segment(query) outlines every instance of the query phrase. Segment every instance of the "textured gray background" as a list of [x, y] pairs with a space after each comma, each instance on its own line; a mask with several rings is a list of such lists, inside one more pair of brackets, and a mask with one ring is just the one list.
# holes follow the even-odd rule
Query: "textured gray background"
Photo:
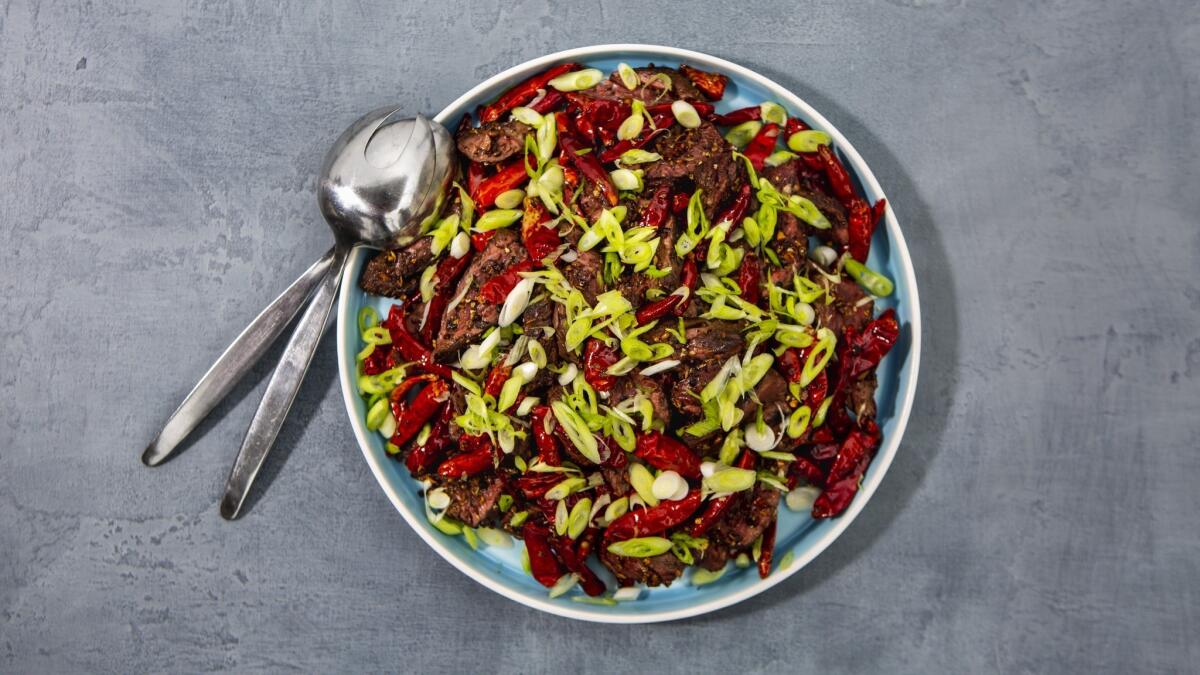
[[[775, 2], [754, 11], [715, 0], [674, 7], [601, 0], [572, 9], [538, 2], [251, 3], [17, 2], [0, 12], [0, 329], [0, 671], [286, 670], [549, 671], [567, 670], [1078, 671], [1175, 671], [1200, 669], [1200, 237], [1199, 233], [1200, 5], [1190, 0], [1124, 5], [1094, 2]], [[143, 469], [137, 455], [190, 385], [248, 320], [328, 245], [328, 237], [313, 205], [313, 173], [328, 142], [359, 112], [394, 101], [432, 113], [482, 78], [528, 58], [569, 46], [638, 40], [699, 49], [754, 67], [810, 100], [852, 139], [889, 193], [908, 236], [924, 302], [926, 344], [916, 408], [893, 469], [857, 523], [811, 566], [766, 596], [705, 618], [651, 627], [602, 627], [529, 611], [474, 584], [426, 548], [390, 507], [355, 447], [336, 385], [333, 340], [325, 342], [267, 469], [269, 486], [237, 525], [219, 519], [215, 501], [257, 398], [248, 384], [184, 455], [160, 470]]]

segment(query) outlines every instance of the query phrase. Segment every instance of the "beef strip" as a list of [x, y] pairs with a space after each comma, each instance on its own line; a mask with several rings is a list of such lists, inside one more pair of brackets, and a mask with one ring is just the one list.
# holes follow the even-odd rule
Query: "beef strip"
[[[826, 230], [819, 230], [800, 223], [793, 215], [780, 213], [777, 228], [776, 242], [780, 240], [785, 219], [791, 221], [806, 232], [834, 245], [838, 248], [844, 247], [848, 242], [848, 222], [846, 210], [837, 199], [822, 191], [819, 181], [809, 180], [804, 175], [805, 170], [799, 161], [789, 161], [777, 167], [766, 167], [761, 175], [765, 178], [779, 191], [788, 195], [798, 195], [810, 200], [830, 222], [832, 227]], [[783, 252], [777, 247], [776, 250], [783, 262]], [[788, 239], [792, 239], [793, 235], [788, 234]]]
[[[635, 69], [640, 83], [632, 90], [627, 89], [621, 80], [619, 73], [614, 72], [609, 78], [585, 93], [596, 98], [623, 100], [637, 99], [649, 104], [680, 99], [695, 101], [703, 101], [707, 100], [689, 79], [676, 69], [650, 66]], [[669, 88], [658, 76], [661, 72], [670, 78], [671, 84]]]
[[406, 297], [411, 291], [417, 275], [435, 259], [431, 249], [432, 238], [428, 237], [421, 237], [404, 248], [385, 251], [377, 255], [367, 263], [360, 279], [360, 286], [366, 293], [396, 298]]
[[608, 466], [602, 466], [600, 469], [601, 474], [607, 486], [613, 494], [612, 498], [614, 501], [629, 494], [632, 488], [628, 480], [628, 468], [616, 468]]
[[693, 365], [683, 365], [677, 368], [678, 374], [671, 388], [670, 397], [671, 404], [682, 414], [691, 419], [699, 419], [703, 414], [703, 407], [698, 397], [702, 389], [719, 371], [723, 362], [704, 362]]
[[[610, 207], [609, 203], [603, 195], [597, 185], [589, 180], [583, 178], [581, 184], [577, 191], [578, 198], [574, 206], [575, 212], [584, 217], [589, 224], [594, 224], [599, 218], [603, 210]], [[574, 236], [569, 238], [573, 245], [583, 233], [576, 227]]]
[[678, 350], [678, 358], [685, 363], [694, 363], [715, 364], [718, 368], [731, 356], [742, 351], [745, 346], [745, 341], [740, 331], [744, 324], [719, 320], [693, 319], [685, 323], [686, 344]]
[[802, 223], [790, 213], [783, 212], [778, 214], [775, 234], [771, 245], [782, 266], [770, 268], [770, 278], [773, 283], [784, 288], [792, 288], [794, 274], [803, 273], [807, 255], [808, 236]]
[[[845, 274], [839, 283], [830, 285], [833, 302], [827, 305], [824, 299], [817, 299], [812, 305], [816, 315], [818, 325], [829, 328], [840, 340], [844, 332], [844, 327], [848, 325], [860, 331], [871, 321], [873, 314], [873, 301], [860, 286]], [[810, 263], [810, 278], [820, 285], [825, 278], [815, 271], [815, 263]]]
[[664, 159], [645, 165], [645, 177], [647, 181], [662, 180], [689, 179], [695, 184], [695, 188], [703, 190], [701, 199], [706, 215], [712, 220], [718, 208], [734, 194], [746, 180], [745, 170], [742, 164], [733, 158], [731, 147], [712, 124], [705, 122], [695, 129], [688, 129], [678, 125], [673, 126], [653, 143], [651, 149], [660, 154]]
[[[649, 399], [654, 409], [655, 418], [667, 426], [670, 421], [670, 410], [667, 398], [662, 385], [656, 377], [644, 376], [636, 371], [625, 377], [621, 377], [616, 380], [613, 388], [610, 393], [607, 405], [615, 406], [622, 401], [633, 398], [640, 393]], [[640, 417], [634, 417], [640, 422]]]
[[493, 474], [488, 474], [460, 480], [449, 481], [443, 485], [451, 501], [446, 511], [447, 515], [472, 527], [477, 527], [493, 510], [502, 490], [503, 480]]
[[778, 419], [780, 405], [786, 411], [790, 409], [787, 400], [789, 395], [787, 379], [771, 368], [755, 387], [754, 397], [747, 396], [742, 402], [742, 409], [748, 419], [753, 415], [761, 403], [764, 411], [764, 418], [768, 423], [772, 423]]
[[475, 127], [469, 127], [462, 130], [457, 134], [456, 144], [459, 151], [469, 160], [482, 163], [496, 163], [504, 161], [517, 154], [523, 149], [525, 136], [531, 131], [530, 127], [514, 120], [502, 121], [498, 120]]
[[497, 231], [482, 251], [476, 254], [459, 283], [455, 296], [462, 291], [462, 284], [470, 284], [458, 305], [445, 313], [433, 346], [435, 354], [438, 358], [452, 357], [467, 345], [477, 341], [487, 329], [497, 324], [500, 308], [499, 304], [482, 299], [478, 293], [483, 284], [505, 271], [511, 266], [524, 261], [528, 256], [515, 231], [509, 228]]
[[860, 421], [866, 419], [874, 419], [876, 415], [876, 405], [874, 396], [877, 388], [877, 376], [873, 370], [850, 384], [847, 394], [850, 409]]
[[674, 554], [669, 552], [648, 558], [625, 557], [611, 553], [602, 545], [599, 550], [599, 560], [615, 575], [620, 586], [630, 586], [637, 583], [642, 583], [648, 586], [668, 585], [681, 575], [686, 566]]
[[710, 550], [715, 546], [726, 547], [730, 552], [737, 551], [751, 545], [760, 536], [777, 514], [780, 492], [773, 488], [759, 484], [754, 488], [752, 493], [743, 493], [736, 496], [736, 501], [709, 531], [707, 537], [710, 542]]
[[603, 258], [594, 250], [579, 252], [576, 260], [564, 266], [561, 271], [566, 280], [575, 288], [580, 290], [589, 304], [594, 306], [597, 296], [603, 291], [602, 278]]

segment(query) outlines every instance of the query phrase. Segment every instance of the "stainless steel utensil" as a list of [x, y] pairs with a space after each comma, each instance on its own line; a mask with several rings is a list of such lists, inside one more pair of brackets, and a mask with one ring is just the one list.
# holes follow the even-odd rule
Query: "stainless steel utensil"
[[239, 335], [198, 383], [143, 454], [143, 462], [152, 467], [162, 463], [260, 357], [312, 296], [269, 382], [262, 401], [252, 421], [228, 481], [220, 512], [228, 519], [236, 518], [249, 488], [286, 417], [324, 329], [349, 251], [358, 244], [379, 247], [401, 244], [416, 236], [420, 220], [431, 212], [454, 179], [454, 142], [443, 126], [422, 117], [404, 118], [396, 107], [378, 109], [360, 118], [338, 138], [324, 159], [318, 190], [319, 207], [334, 233], [335, 246], [277, 298]]
[[315, 291], [269, 381], [262, 401], [252, 420], [232, 470], [219, 508], [223, 518], [236, 519], [251, 485], [281, 428], [323, 333], [350, 249], [360, 245], [383, 247], [414, 235], [421, 218], [429, 213], [454, 176], [454, 141], [443, 127], [420, 116], [415, 119], [402, 118], [397, 109], [385, 108], [366, 114], [345, 131], [326, 155], [318, 189], [319, 207], [335, 236], [333, 262]]

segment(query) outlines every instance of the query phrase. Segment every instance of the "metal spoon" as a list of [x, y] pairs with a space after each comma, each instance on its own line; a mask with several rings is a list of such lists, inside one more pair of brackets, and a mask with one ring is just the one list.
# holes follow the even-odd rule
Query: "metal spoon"
[[[252, 321], [226, 349], [172, 414], [158, 435], [143, 452], [142, 461], [148, 466], [157, 466], [172, 456], [179, 445], [231, 390], [261, 357], [303, 307], [317, 285], [325, 276], [333, 262], [335, 250], [331, 248], [323, 257], [311, 266]], [[387, 132], [381, 132], [378, 142], [372, 145], [372, 158], [378, 163], [387, 161], [389, 154], [404, 153], [406, 162], [423, 167], [404, 179], [424, 193], [418, 211], [426, 210], [441, 193], [442, 187], [435, 179], [446, 169], [437, 167], [438, 155], [428, 152], [428, 144], [407, 142], [424, 129], [413, 120], [403, 120], [406, 124], [389, 124]], [[395, 232], [397, 238], [405, 236], [403, 232]]]
[[227, 482], [219, 513], [229, 521], [237, 517], [247, 494], [286, 417], [324, 331], [348, 256], [354, 246], [384, 247], [414, 236], [420, 220], [432, 210], [443, 191], [450, 186], [454, 171], [454, 142], [445, 128], [420, 116], [415, 119], [402, 118], [396, 108], [383, 108], [367, 114], [345, 131], [326, 155], [317, 194], [320, 208], [336, 239], [332, 263], [314, 293], [270, 379]]

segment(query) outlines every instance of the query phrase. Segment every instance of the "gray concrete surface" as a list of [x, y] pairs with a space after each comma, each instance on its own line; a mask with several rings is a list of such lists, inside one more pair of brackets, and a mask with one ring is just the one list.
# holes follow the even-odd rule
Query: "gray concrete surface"
[[[1200, 195], [1199, 191], [1200, 6], [1189, 0], [1153, 2], [771, 2], [755, 10], [707, 0], [681, 7], [612, 0], [577, 4], [537, 2], [157, 3], [14, 1], [0, 8], [0, 327], [0, 672], [281, 671], [548, 672], [581, 671], [1179, 672], [1200, 669]], [[336, 386], [332, 341], [323, 346], [248, 515], [233, 526], [217, 517], [217, 496], [257, 398], [248, 384], [181, 457], [159, 471], [144, 470], [137, 455], [193, 381], [257, 310], [328, 245], [313, 200], [313, 174], [326, 145], [357, 113], [394, 100], [431, 113], [482, 78], [525, 59], [568, 46], [640, 40], [705, 50], [760, 70], [805, 96], [846, 132], [875, 169], [905, 225], [922, 287], [927, 339], [916, 411], [891, 473], [858, 522], [811, 566], [766, 596], [704, 618], [651, 627], [605, 627], [563, 620], [523, 608], [472, 583], [425, 547], [393, 511], [356, 450]]]

